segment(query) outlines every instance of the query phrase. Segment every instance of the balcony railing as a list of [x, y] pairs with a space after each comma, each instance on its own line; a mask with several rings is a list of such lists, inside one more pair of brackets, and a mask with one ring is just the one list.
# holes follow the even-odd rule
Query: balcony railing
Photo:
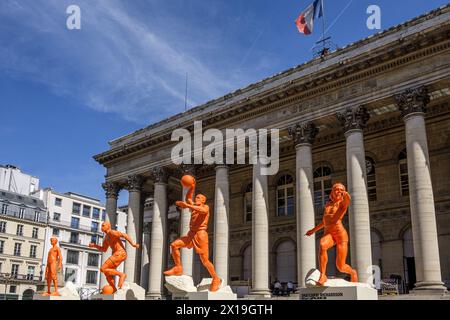
[[71, 221], [67, 221], [61, 220], [63, 221], [51, 221], [51, 225], [56, 227], [59, 226], [68, 227], [72, 229], [89, 232], [98, 234], [102, 234], [99, 229], [101, 229], [98, 227], [94, 229], [91, 224], [84, 224], [80, 223], [76, 224]]
[[30, 282], [30, 281], [34, 283], [42, 282], [42, 277], [40, 276], [28, 274], [24, 275], [25, 274], [5, 273], [0, 273], [0, 283], [2, 283], [9, 282], [7, 283], [16, 282]]
[[18, 211], [12, 209], [8, 209], [6, 210], [0, 211], [0, 216], [3, 215], [20, 219], [42, 223], [47, 223], [47, 213], [42, 211], [40, 211], [40, 213], [37, 220], [34, 212], [30, 212], [26, 211], [22, 213]]

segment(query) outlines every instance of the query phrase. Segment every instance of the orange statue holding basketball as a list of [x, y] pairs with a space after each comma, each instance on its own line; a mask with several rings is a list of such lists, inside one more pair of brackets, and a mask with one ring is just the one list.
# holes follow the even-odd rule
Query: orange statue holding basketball
[[[58, 291], [57, 272], [62, 269], [62, 257], [60, 249], [57, 245], [58, 241], [54, 236], [50, 240], [52, 247], [48, 252], [47, 263], [46, 267], [45, 278], [47, 282], [47, 292], [42, 295], [46, 296], [60, 296]], [[51, 294], [51, 284], [53, 281], [55, 291]]]
[[195, 248], [195, 250], [200, 257], [201, 261], [212, 277], [212, 281], [209, 290], [213, 292], [218, 290], [221, 282], [215, 271], [213, 264], [209, 261], [208, 238], [207, 228], [209, 217], [209, 207], [206, 203], [206, 197], [199, 193], [195, 198], [195, 202], [192, 201], [196, 182], [194, 177], [190, 175], [184, 175], [181, 180], [182, 186], [189, 189], [186, 195], [185, 201], [176, 201], [176, 205], [181, 208], [187, 208], [191, 209], [190, 230], [186, 236], [182, 236], [171, 243], [172, 255], [175, 265], [172, 269], [165, 271], [164, 274], [168, 276], [179, 276], [183, 274], [181, 262], [180, 248]]
[[105, 234], [102, 247], [94, 243], [90, 243], [88, 247], [95, 248], [102, 252], [106, 252], [109, 246], [112, 250], [112, 256], [105, 261], [100, 270], [105, 275], [106, 279], [109, 284], [102, 288], [102, 294], [114, 294], [117, 290], [115, 283], [114, 276], [119, 276], [118, 288], [121, 289], [126, 278], [126, 274], [118, 271], [117, 268], [122, 262], [126, 260], [127, 256], [124, 245], [121, 240], [121, 238], [126, 240], [135, 248], [139, 248], [139, 244], [133, 242], [129, 235], [116, 230], [112, 230], [109, 222], [106, 221], [102, 223], [101, 229]]
[[310, 236], [324, 227], [324, 234], [320, 241], [319, 260], [319, 267], [321, 275], [318, 284], [323, 285], [327, 281], [326, 270], [328, 259], [327, 250], [336, 245], [336, 264], [337, 268], [340, 272], [349, 274], [351, 277], [351, 282], [357, 282], [358, 278], [356, 270], [352, 269], [346, 262], [349, 238], [347, 232], [342, 224], [342, 220], [350, 204], [351, 196], [347, 193], [344, 185], [340, 183], [333, 184], [330, 199], [326, 205], [324, 211], [323, 219], [321, 223], [306, 233], [306, 236]]

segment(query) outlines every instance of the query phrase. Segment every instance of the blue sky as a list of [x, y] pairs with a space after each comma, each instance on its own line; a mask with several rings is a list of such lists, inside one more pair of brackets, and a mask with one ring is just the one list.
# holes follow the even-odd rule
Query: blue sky
[[[73, 191], [104, 199], [104, 193], [100, 186], [104, 179], [105, 170], [92, 159], [93, 155], [106, 150], [108, 141], [184, 110], [185, 74], [189, 75], [189, 93], [188, 106], [192, 107], [312, 59], [311, 48], [321, 35], [321, 23], [317, 23], [314, 35], [308, 36], [299, 35], [294, 24], [295, 17], [313, 0], [135, 0], [131, 1], [121, 0], [0, 0], [0, 138], [1, 144], [0, 163], [18, 165], [24, 171], [41, 178], [41, 186], [49, 186], [60, 192]], [[367, 7], [373, 4], [381, 6], [382, 30], [448, 3], [440, 0], [389, 1], [385, 0], [325, 0], [325, 16], [334, 43], [341, 47], [377, 32], [366, 28]], [[67, 30], [66, 25], [66, 9], [71, 3], [81, 7], [81, 30]], [[126, 196], [121, 196], [121, 203], [126, 203]]]

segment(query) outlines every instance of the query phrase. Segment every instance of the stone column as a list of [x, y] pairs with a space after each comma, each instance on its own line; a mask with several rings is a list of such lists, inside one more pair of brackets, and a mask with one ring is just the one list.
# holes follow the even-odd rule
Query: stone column
[[126, 245], [127, 258], [125, 262], [125, 272], [127, 275], [127, 281], [131, 282], [140, 283], [139, 278], [141, 264], [140, 262], [142, 243], [142, 233], [141, 214], [141, 192], [143, 180], [141, 176], [137, 175], [132, 175], [128, 177], [127, 188], [129, 192], [128, 210], [127, 217], [127, 233], [131, 238], [132, 240], [141, 245], [139, 249], [134, 248], [126, 241]]
[[344, 128], [346, 140], [347, 185], [348, 191], [351, 197], [351, 202], [349, 210], [350, 234], [350, 243], [352, 267], [357, 270], [358, 276], [360, 282], [366, 282], [372, 274], [371, 242], [370, 233], [371, 235], [370, 222], [369, 207], [367, 191], [367, 181], [366, 174], [364, 141], [363, 134], [363, 130], [370, 116], [367, 110], [363, 105], [355, 108], [347, 108], [346, 111], [337, 115]]
[[214, 207], [215, 211], [214, 216], [214, 245], [213, 252], [215, 269], [219, 277], [223, 279], [225, 286], [228, 282], [228, 275], [229, 267], [228, 263], [229, 253], [229, 166], [222, 164], [218, 164], [215, 169], [216, 170], [215, 193], [215, 202]]
[[418, 293], [442, 293], [446, 291], [442, 281], [441, 274], [438, 241], [433, 191], [432, 187], [425, 121], [426, 106], [430, 100], [426, 87], [409, 89], [402, 93], [395, 96], [399, 108], [403, 117], [405, 125], [410, 201], [411, 218], [413, 238], [416, 275], [417, 282], [414, 291]]
[[145, 223], [143, 226], [143, 231], [142, 250], [141, 267], [141, 271], [140, 286], [144, 288], [148, 288], [149, 281], [148, 276], [149, 278], [149, 263], [150, 261], [149, 257], [150, 249], [150, 234], [151, 223]]
[[151, 233], [150, 258], [149, 279], [149, 284], [147, 296], [152, 299], [161, 299], [163, 290], [163, 281], [162, 277], [165, 266], [167, 246], [167, 213], [168, 209], [167, 200], [167, 180], [168, 178], [166, 170], [163, 168], [159, 167], [152, 170], [155, 178], [154, 189], [154, 200]]
[[289, 134], [293, 137], [296, 148], [296, 205], [297, 239], [297, 279], [299, 287], [305, 287], [305, 278], [307, 274], [311, 269], [316, 268], [316, 259], [315, 236], [306, 237], [306, 232], [315, 226], [314, 197], [314, 189], [312, 153], [312, 144], [319, 131], [312, 122], [308, 122], [289, 127]]
[[[193, 249], [181, 248], [181, 259], [183, 270], [183, 274], [193, 277]], [[187, 208], [183, 208], [185, 209], [181, 209], [180, 218], [180, 236], [185, 236], [189, 231], [189, 227], [191, 216], [191, 210]], [[196, 175], [196, 165], [187, 165], [181, 164], [182, 174], [189, 174], [195, 177]], [[182, 198], [181, 200], [185, 201], [186, 193], [187, 195], [187, 190], [183, 188], [182, 194]]]
[[[117, 203], [120, 187], [117, 183], [111, 182], [106, 182], [101, 185], [105, 191], [106, 199], [106, 214], [105, 221], [110, 222], [112, 229], [116, 229], [117, 219]], [[100, 273], [100, 289], [107, 284], [106, 278], [103, 273]], [[102, 265], [108, 258], [110, 254], [109, 252], [104, 252], [106, 253], [102, 253], [101, 260]]]
[[268, 187], [267, 176], [261, 175], [261, 169], [263, 166], [258, 159], [257, 163], [253, 165], [253, 181], [252, 204], [253, 215], [252, 218], [252, 288], [250, 294], [255, 296], [270, 297], [269, 282], [269, 227], [268, 192]]

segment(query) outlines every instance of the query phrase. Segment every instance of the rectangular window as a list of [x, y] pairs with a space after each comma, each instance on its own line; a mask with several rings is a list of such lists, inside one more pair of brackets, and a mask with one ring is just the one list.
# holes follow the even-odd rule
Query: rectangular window
[[71, 268], [66, 268], [65, 275], [65, 281], [77, 282], [76, 281], [76, 271], [78, 270]]
[[54, 202], [55, 206], [61, 207], [62, 205], [62, 199], [60, 198], [55, 198], [55, 204]]
[[36, 222], [40, 220], [40, 212], [39, 211], [35, 211], [34, 216], [34, 221], [36, 221]]
[[72, 213], [78, 215], [80, 215], [81, 205], [82, 204], [74, 202], [73, 205]]
[[92, 221], [91, 224], [91, 231], [94, 232], [98, 232], [99, 223], [97, 222]]
[[7, 213], [8, 205], [7, 204], [3, 204], [2, 207], [1, 213], [6, 215]]
[[36, 258], [37, 246], [35, 245], [31, 245], [30, 248], [30, 258]]
[[4, 250], [4, 245], [5, 241], [4, 240], [0, 240], [0, 254], [3, 254]]
[[[9, 293], [15, 294], [17, 291], [17, 286], [13, 285], [11, 285], [10, 288]], [[16, 276], [17, 278], [17, 275]]]
[[86, 275], [86, 284], [97, 284], [97, 271], [87, 270]]
[[91, 238], [91, 242], [97, 244], [98, 244], [98, 236], [96, 235], [92, 235]]
[[24, 217], [25, 208], [19, 208], [19, 218], [21, 219], [25, 218]]
[[14, 255], [16, 256], [20, 256], [21, 254], [21, 250], [22, 244], [20, 243], [15, 243], [14, 250]]
[[4, 221], [0, 221], [0, 233], [6, 233], [6, 222]]
[[92, 218], [98, 220], [100, 217], [100, 210], [99, 208], [95, 208], [94, 206], [92, 213]]
[[67, 258], [66, 263], [71, 264], [78, 264], [79, 257], [79, 253], [78, 251], [68, 250], [67, 253]]
[[61, 214], [56, 212], [54, 212], [53, 215], [53, 220], [59, 222], [61, 218]]
[[12, 264], [11, 269], [11, 275], [13, 278], [17, 278], [17, 277], [19, 273], [19, 265], [17, 264]]
[[88, 256], [88, 266], [94, 267], [98, 267], [99, 255], [97, 254], [89, 253]]
[[80, 219], [75, 217], [72, 217], [71, 220], [71, 228], [75, 229], [79, 229], [79, 223]]
[[106, 217], [106, 210], [104, 209], [102, 209], [102, 220], [105, 221]]
[[34, 278], [35, 271], [35, 267], [33, 266], [28, 266], [27, 275], [27, 280], [33, 280]]
[[60, 232], [60, 230], [56, 228], [53, 228], [52, 235], [57, 236], [59, 236]]
[[32, 238], [37, 239], [38, 239], [38, 237], [39, 229], [37, 227], [33, 227], [32, 234]]
[[19, 225], [21, 224], [17, 225], [16, 234], [16, 235], [23, 236], [23, 225]]
[[77, 244], [79, 244], [79, 233], [73, 232], [71, 232], [70, 237], [70, 243]]
[[86, 217], [90, 217], [90, 213], [91, 207], [86, 205], [83, 205], [83, 216]]

